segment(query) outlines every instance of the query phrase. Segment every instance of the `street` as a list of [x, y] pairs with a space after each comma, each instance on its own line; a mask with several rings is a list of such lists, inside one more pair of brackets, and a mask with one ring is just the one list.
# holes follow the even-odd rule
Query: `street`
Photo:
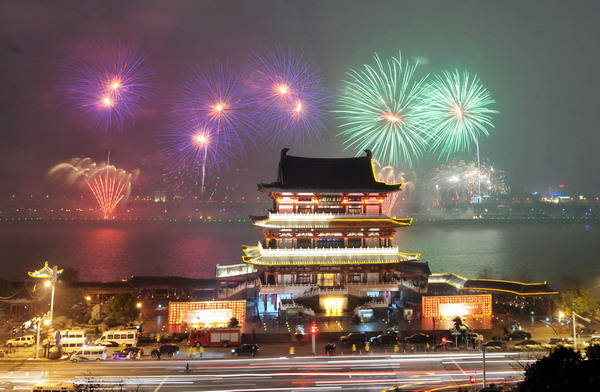
[[[480, 388], [483, 380], [483, 366], [481, 353], [440, 353], [385, 355], [370, 354], [366, 355], [237, 358], [225, 359], [191, 359], [180, 356], [171, 359], [132, 361], [108, 361], [83, 363], [26, 360], [22, 361], [0, 361], [0, 382], [3, 390], [29, 390], [34, 383], [45, 381], [70, 381], [81, 382], [88, 373], [107, 385], [124, 383], [148, 392], [169, 391], [260, 391], [330, 390], [379, 391], [396, 385], [405, 391], [450, 391], [465, 387]], [[486, 366], [487, 382], [515, 382], [521, 378], [520, 367], [535, 358], [534, 354], [497, 352], [486, 354]], [[475, 385], [470, 383], [470, 376], [475, 376]], [[189, 374], [185, 369], [189, 363]]]

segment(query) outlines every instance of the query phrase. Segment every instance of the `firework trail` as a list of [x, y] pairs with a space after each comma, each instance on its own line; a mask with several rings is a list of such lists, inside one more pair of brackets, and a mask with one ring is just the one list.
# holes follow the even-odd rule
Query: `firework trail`
[[346, 149], [352, 148], [357, 150], [372, 149], [387, 164], [394, 166], [403, 161], [410, 166], [429, 148], [428, 142], [431, 138], [426, 122], [428, 116], [424, 108], [425, 90], [425, 78], [417, 80], [414, 76], [417, 65], [402, 61], [400, 54], [384, 61], [375, 53], [375, 66], [365, 64], [362, 69], [347, 72], [348, 79], [343, 81], [344, 87], [338, 100], [339, 108], [335, 111], [342, 122], [342, 131], [337, 135], [347, 137], [344, 143]]
[[487, 89], [481, 85], [477, 75], [471, 76], [466, 71], [461, 73], [457, 70], [452, 72], [443, 71], [441, 75], [435, 75], [428, 85], [427, 113], [432, 132], [431, 149], [439, 152], [440, 156], [449, 156], [454, 153], [469, 150], [473, 142], [477, 144], [480, 135], [489, 136], [488, 128], [493, 126], [490, 115], [500, 113], [488, 107], [495, 103]]
[[218, 172], [222, 166], [227, 166], [230, 160], [244, 155], [243, 138], [253, 143], [253, 135], [257, 130], [255, 118], [255, 108], [253, 96], [247, 85], [247, 81], [229, 67], [219, 63], [215, 63], [207, 66], [195, 66], [191, 76], [181, 83], [180, 94], [176, 97], [174, 107], [170, 112], [170, 121], [168, 130], [160, 137], [163, 151], [170, 160], [172, 168], [183, 167], [190, 169], [199, 169], [201, 173], [201, 194], [205, 191], [206, 174], [209, 168]]
[[118, 42], [114, 43], [101, 41], [87, 43], [86, 47], [78, 52], [78, 57], [72, 57], [62, 64], [62, 70], [60, 91], [64, 94], [65, 104], [75, 121], [84, 123], [92, 130], [110, 131], [114, 130], [121, 131], [125, 124], [133, 122], [137, 113], [147, 101], [150, 93], [152, 74], [146, 66], [146, 57], [140, 53], [135, 47]]
[[62, 181], [69, 187], [73, 187], [86, 186], [93, 194], [103, 214], [103, 219], [109, 219], [113, 217], [116, 208], [119, 203], [129, 197], [131, 189], [131, 184], [137, 177], [140, 171], [127, 172], [114, 166], [108, 165], [103, 162], [97, 164], [89, 158], [74, 158], [67, 162], [58, 164], [51, 169], [48, 174], [50, 178]]
[[273, 145], [279, 146], [300, 147], [304, 145], [311, 145], [320, 139], [320, 133], [325, 127], [324, 123], [327, 117], [328, 97], [325, 91], [324, 81], [318, 75], [311, 62], [307, 61], [303, 56], [295, 53], [290, 49], [285, 49], [278, 47], [273, 50], [265, 49], [252, 53], [250, 57], [250, 73], [252, 80], [250, 84], [256, 95], [260, 123], [268, 132], [269, 142]]
[[437, 168], [431, 178], [428, 182], [427, 187], [437, 195], [433, 205], [441, 206], [445, 202], [451, 201], [456, 202], [468, 202], [474, 200], [479, 194], [479, 187], [481, 183], [483, 198], [507, 194], [510, 189], [505, 182], [504, 171], [496, 169], [491, 162], [486, 160], [479, 169], [476, 161], [469, 162], [461, 161], [452, 161]]

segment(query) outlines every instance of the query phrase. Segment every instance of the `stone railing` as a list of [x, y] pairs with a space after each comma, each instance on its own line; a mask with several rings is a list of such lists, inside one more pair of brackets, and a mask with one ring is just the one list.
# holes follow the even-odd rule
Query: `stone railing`
[[362, 219], [376, 219], [385, 218], [388, 216], [385, 214], [378, 215], [370, 214], [369, 215], [363, 214], [352, 214], [346, 213], [342, 214], [326, 213], [279, 213], [269, 212], [268, 218], [271, 220], [322, 220], [330, 219], [357, 218], [358, 215]]
[[224, 291], [218, 293], [218, 297], [221, 298], [228, 298], [244, 290], [249, 288], [253, 288], [261, 285], [260, 279], [254, 279], [256, 280], [247, 281], [236, 286], [232, 288], [227, 288], [222, 290]]
[[256, 272], [256, 270], [253, 265], [244, 263], [244, 264], [229, 265], [225, 265], [221, 266], [222, 265], [217, 264], [216, 269], [216, 278], [219, 278], [235, 276], [249, 274]]
[[380, 247], [358, 248], [281, 248], [273, 249], [269, 248], [265, 249], [260, 242], [258, 246], [262, 255], [296, 255], [300, 254], [313, 255], [326, 255], [365, 254], [370, 254], [374, 253], [381, 254], [387, 254], [394, 255], [399, 253], [399, 248], [395, 246], [391, 247]]
[[310, 316], [315, 316], [315, 313], [313, 309], [297, 303], [293, 301], [290, 303], [281, 303], [280, 305], [280, 309], [285, 310], [289, 308], [297, 308], [299, 312], [304, 313]]

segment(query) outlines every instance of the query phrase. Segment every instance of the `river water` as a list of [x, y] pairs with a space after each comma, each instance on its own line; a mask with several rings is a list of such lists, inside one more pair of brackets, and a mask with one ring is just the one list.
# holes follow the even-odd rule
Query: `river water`
[[[241, 262], [241, 244], [254, 245], [260, 240], [260, 231], [249, 223], [129, 222], [96, 222], [72, 221], [12, 222], [0, 222], [0, 276], [12, 280], [24, 280], [27, 272], [42, 266], [45, 260], [60, 267], [71, 266], [79, 270], [81, 280], [115, 280], [127, 278], [133, 275], [167, 275], [193, 277], [213, 277], [216, 264], [233, 264]], [[411, 227], [401, 229], [394, 240], [403, 252], [422, 252], [422, 259], [429, 261], [432, 272], [453, 272], [469, 277], [478, 277], [485, 268], [490, 277], [539, 281], [547, 280], [552, 287], [559, 288], [564, 276], [579, 278], [592, 288], [600, 285], [600, 222], [551, 223], [535, 222], [529, 223], [493, 222], [437, 224], [416, 223]]]

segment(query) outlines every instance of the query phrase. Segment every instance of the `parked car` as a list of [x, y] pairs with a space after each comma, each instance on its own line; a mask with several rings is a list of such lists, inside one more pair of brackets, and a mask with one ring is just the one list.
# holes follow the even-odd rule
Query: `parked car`
[[548, 342], [549, 343], [544, 343], [541, 345], [545, 348], [553, 348], [565, 346], [573, 345], [573, 341], [571, 338], [567, 338], [563, 339], [564, 338], [550, 338]]
[[34, 344], [35, 344], [36, 340], [34, 335], [26, 335], [22, 336], [10, 339], [6, 342], [6, 346], [11, 347], [17, 347], [21, 346], [24, 347], [28, 347]]
[[593, 337], [597, 332], [595, 329], [589, 328], [579, 328], [577, 331], [577, 337]]
[[484, 340], [484, 339], [483, 335], [480, 334], [475, 332], [471, 332], [467, 334], [467, 338], [471, 341], [473, 340], [476, 342], [480, 342]]
[[404, 339], [404, 342], [410, 344], [421, 344], [430, 343], [432, 338], [428, 335], [421, 333], [416, 333]]
[[385, 334], [381, 334], [370, 338], [369, 341], [370, 344], [379, 345], [386, 345], [395, 344], [396, 342], [396, 337], [395, 335]]
[[515, 343], [515, 348], [520, 349], [540, 349], [542, 346], [540, 342], [533, 340], [525, 340], [521, 342], [516, 344]]
[[490, 349], [504, 349], [506, 348], [506, 344], [504, 342], [497, 340], [491, 340], [481, 346]]
[[593, 337], [593, 338], [585, 342], [585, 345], [596, 345], [600, 344], [600, 338], [598, 337]]
[[246, 355], [256, 356], [257, 352], [258, 353], [259, 349], [258, 345], [245, 344], [237, 348], [231, 350], [233, 356]]
[[527, 332], [521, 330], [517, 330], [510, 333], [505, 336], [505, 340], [510, 340], [508, 341], [517, 340], [524, 340], [531, 339], [531, 334]]
[[113, 353], [113, 359], [126, 359], [130, 358], [135, 359], [139, 353], [140, 356], [143, 355], [143, 350], [137, 347], [128, 347], [121, 350], [117, 351]]
[[339, 339], [340, 342], [344, 344], [358, 344], [358, 343], [362, 344], [366, 342], [367, 340], [365, 333], [349, 333], [348, 335], [342, 336]]
[[172, 357], [177, 354], [179, 353], [179, 347], [175, 345], [163, 345], [156, 349], [152, 350], [151, 353], [151, 357], [156, 358], [160, 355], [160, 356], [167, 355], [168, 357]]

